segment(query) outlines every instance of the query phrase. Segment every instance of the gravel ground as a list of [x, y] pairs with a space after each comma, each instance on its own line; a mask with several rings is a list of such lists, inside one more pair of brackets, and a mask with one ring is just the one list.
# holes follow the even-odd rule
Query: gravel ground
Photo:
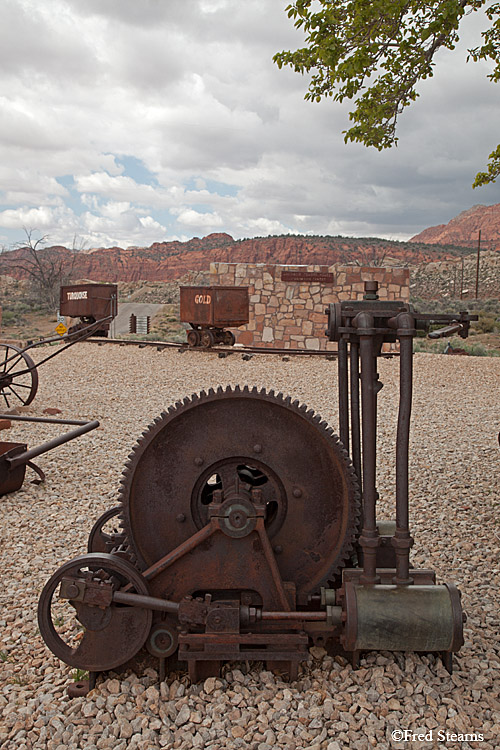
[[[500, 359], [416, 355], [411, 464], [413, 564], [436, 569], [439, 581], [455, 581], [462, 591], [467, 618], [464, 648], [455, 658], [452, 677], [433, 655], [374, 653], [364, 656], [357, 672], [342, 657], [333, 658], [314, 648], [295, 683], [286, 683], [258, 665], [226, 665], [222, 677], [191, 686], [183, 673], [173, 674], [159, 687], [157, 673], [108, 675], [88, 697], [69, 700], [65, 692], [73, 672], [48, 652], [37, 630], [36, 607], [42, 585], [63, 562], [85, 551], [87, 535], [96, 517], [116, 503], [119, 479], [126, 457], [142, 430], [165, 408], [181, 397], [211, 386], [244, 383], [282, 390], [305, 402], [336, 428], [336, 362], [310, 357], [283, 362], [277, 357], [265, 356], [243, 361], [238, 353], [221, 360], [215, 354], [81, 344], [40, 367], [40, 390], [28, 413], [40, 416], [46, 407], [59, 407], [66, 418], [99, 418], [102, 427], [38, 459], [48, 478], [44, 486], [30, 484], [31, 472], [21, 490], [0, 499], [1, 610], [0, 615], [0, 747], [9, 749], [44, 748], [50, 750], [79, 749], [224, 748], [338, 750], [342, 748], [497, 748], [500, 722], [499, 681], [498, 538], [499, 405]], [[385, 386], [379, 397], [380, 430], [379, 479], [382, 515], [390, 517], [394, 506], [393, 463], [397, 404], [398, 360], [381, 360], [379, 370]], [[26, 440], [31, 447], [60, 432], [60, 428], [14, 424], [3, 440]], [[390, 735], [396, 729], [426, 735], [428, 739], [397, 742]], [[458, 735], [482, 734], [483, 741], [462, 741]]]

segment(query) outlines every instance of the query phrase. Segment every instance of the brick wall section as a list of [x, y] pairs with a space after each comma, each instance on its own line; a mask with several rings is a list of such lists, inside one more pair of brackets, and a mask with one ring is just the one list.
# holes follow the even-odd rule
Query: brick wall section
[[[337, 344], [326, 340], [325, 331], [327, 320], [324, 309], [331, 303], [351, 299], [363, 299], [365, 281], [375, 280], [379, 282], [379, 295], [381, 299], [409, 301], [409, 269], [396, 267], [384, 268], [373, 267], [308, 265], [272, 265], [217, 262], [210, 265], [210, 285], [248, 286], [250, 305], [249, 324], [233, 331], [239, 344], [296, 349], [337, 349]], [[333, 273], [333, 284], [282, 281], [281, 275], [283, 270], [299, 272]]]

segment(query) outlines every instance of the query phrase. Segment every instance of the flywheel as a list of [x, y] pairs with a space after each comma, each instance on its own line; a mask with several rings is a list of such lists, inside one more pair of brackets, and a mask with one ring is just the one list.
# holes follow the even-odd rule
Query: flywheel
[[[359, 519], [359, 492], [352, 465], [341, 443], [321, 417], [297, 402], [271, 391], [231, 387], [194, 394], [169, 408], [144, 432], [131, 453], [122, 477], [120, 495], [122, 523], [129, 549], [138, 568], [145, 571], [178, 547], [184, 554], [197, 555], [201, 547], [189, 549], [188, 540], [209, 524], [211, 504], [230, 496], [235, 487], [251, 492], [257, 489], [265, 507], [265, 527], [282, 580], [295, 584], [298, 602], [307, 603], [307, 597], [332, 579], [351, 553]], [[150, 584], [152, 595], [179, 596], [179, 591], [170, 590], [161, 577]], [[224, 563], [221, 559], [213, 587], [224, 588]], [[183, 595], [193, 594], [200, 588], [196, 580], [183, 582]], [[207, 577], [200, 556], [200, 576]]]

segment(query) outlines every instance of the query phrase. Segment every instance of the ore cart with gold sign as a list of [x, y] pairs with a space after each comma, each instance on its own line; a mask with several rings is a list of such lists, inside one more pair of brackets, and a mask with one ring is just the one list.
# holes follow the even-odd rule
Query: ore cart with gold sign
[[249, 322], [249, 296], [247, 287], [221, 286], [182, 286], [180, 290], [180, 318], [181, 322], [189, 323], [192, 329], [187, 332], [187, 339], [189, 347], [210, 347], [217, 343], [232, 346], [235, 342], [234, 334], [226, 328], [237, 328]]

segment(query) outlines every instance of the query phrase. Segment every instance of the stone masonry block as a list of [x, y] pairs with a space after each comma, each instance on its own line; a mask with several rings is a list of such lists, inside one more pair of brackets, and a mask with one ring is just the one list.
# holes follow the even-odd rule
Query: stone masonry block
[[306, 349], [313, 350], [319, 350], [320, 348], [320, 342], [318, 338], [306, 338], [305, 341], [305, 345]]

